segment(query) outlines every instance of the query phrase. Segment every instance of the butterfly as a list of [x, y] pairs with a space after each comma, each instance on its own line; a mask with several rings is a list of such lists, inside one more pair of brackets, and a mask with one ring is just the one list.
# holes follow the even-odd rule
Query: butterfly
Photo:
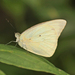
[[60, 35], [66, 24], [66, 20], [61, 19], [57, 19], [55, 20], [49, 21], [38, 24], [33, 26], [26, 30], [22, 33], [21, 34], [19, 33], [15, 33], [16, 41], [17, 43], [18, 41], [19, 46], [20, 46], [26, 50], [35, 54], [46, 57], [51, 57], [54, 53], [56, 49], [58, 41], [58, 39]]

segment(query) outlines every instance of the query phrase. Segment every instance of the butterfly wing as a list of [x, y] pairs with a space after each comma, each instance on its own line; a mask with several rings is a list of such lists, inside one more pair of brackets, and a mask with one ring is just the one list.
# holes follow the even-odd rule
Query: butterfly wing
[[49, 57], [53, 55], [57, 46], [57, 44], [58, 38], [60, 34], [65, 26], [66, 22], [65, 20], [52, 20], [54, 21], [50, 21], [38, 24], [28, 29], [21, 34], [20, 39], [19, 45], [28, 51], [32, 52], [32, 53], [46, 57]]

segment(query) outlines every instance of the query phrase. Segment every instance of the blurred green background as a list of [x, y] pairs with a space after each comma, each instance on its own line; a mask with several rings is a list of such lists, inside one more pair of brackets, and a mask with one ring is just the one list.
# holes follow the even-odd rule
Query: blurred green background
[[[71, 75], [75, 75], [75, 0], [0, 0], [0, 42], [1, 44], [5, 44], [9, 42], [10, 41], [15, 40], [14, 34], [15, 32], [11, 25], [8, 23], [6, 19], [10, 20], [9, 21], [14, 27], [17, 31], [21, 33], [28, 28], [36, 24], [46, 21], [56, 19], [63, 19], [67, 20], [67, 24], [59, 39], [58, 46], [55, 53], [52, 57], [48, 58], [45, 58], [51, 62], [57, 67], [67, 72]], [[0, 64], [0, 69], [6, 73], [6, 75], [36, 75], [34, 74], [39, 75], [40, 73], [40, 75], [44, 74], [42, 75], [50, 75], [50, 74], [42, 72], [38, 72], [24, 69], [9, 65], [1, 63]], [[11, 45], [16, 45], [12, 43], [11, 43]]]

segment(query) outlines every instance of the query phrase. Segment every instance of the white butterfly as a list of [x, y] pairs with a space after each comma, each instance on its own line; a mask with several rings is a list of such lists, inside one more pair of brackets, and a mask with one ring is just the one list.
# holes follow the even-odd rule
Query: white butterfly
[[54, 53], [56, 49], [58, 40], [59, 37], [66, 24], [66, 20], [60, 19], [56, 19], [58, 20], [54, 20], [41, 23], [31, 27], [32, 28], [30, 28], [26, 30], [21, 34], [19, 33], [15, 33], [15, 35], [16, 39], [17, 37], [16, 41], [16, 43], [17, 41], [20, 46], [28, 51], [33, 53], [39, 55], [46, 57], [51, 57]]

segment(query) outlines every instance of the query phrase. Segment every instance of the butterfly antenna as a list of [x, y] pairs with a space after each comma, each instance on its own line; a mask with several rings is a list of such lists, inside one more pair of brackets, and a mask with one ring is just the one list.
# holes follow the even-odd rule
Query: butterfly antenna
[[16, 33], [17, 31], [14, 26], [10, 23], [8, 19], [5, 20], [12, 26], [12, 27], [15, 31]]
[[[5, 20], [11, 25], [15, 32], [14, 31], [14, 35], [16, 31], [17, 32], [16, 28], [10, 23], [8, 19]], [[11, 41], [6, 44], [7, 45], [13, 42], [16, 42], [16, 45], [14, 46], [17, 46], [17, 42], [15, 41]]]

